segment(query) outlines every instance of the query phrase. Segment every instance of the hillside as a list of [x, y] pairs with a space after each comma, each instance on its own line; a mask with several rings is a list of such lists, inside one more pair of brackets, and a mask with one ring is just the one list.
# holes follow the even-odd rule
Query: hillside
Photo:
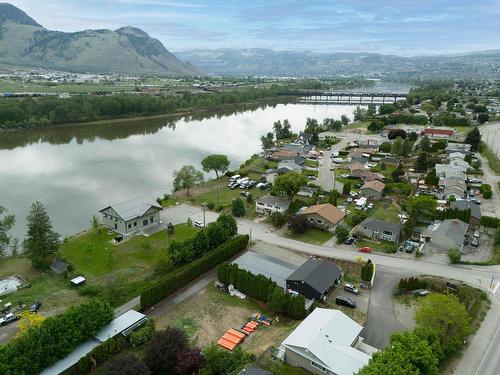
[[21, 10], [7, 3], [0, 3], [0, 63], [21, 66], [40, 67], [67, 71], [105, 73], [152, 74], [158, 74], [176, 76], [194, 75], [198, 73], [193, 66], [183, 63], [165, 48], [161, 42], [139, 29], [130, 27], [126, 27], [115, 30], [87, 30], [79, 32], [69, 33], [47, 30]]
[[373, 53], [319, 53], [304, 51], [276, 51], [268, 49], [217, 49], [215, 50], [192, 50], [175, 53], [184, 61], [188, 61], [201, 70], [211, 75], [236, 76], [258, 76], [329, 77], [343, 75], [360, 75], [378, 77], [421, 78], [500, 78], [500, 51], [487, 51], [457, 55], [404, 57], [392, 55], [384, 55]]

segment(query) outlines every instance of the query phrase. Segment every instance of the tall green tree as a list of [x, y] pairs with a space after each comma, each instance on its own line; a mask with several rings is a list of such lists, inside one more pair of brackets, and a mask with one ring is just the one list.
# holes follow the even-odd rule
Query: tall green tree
[[243, 217], [245, 214], [245, 205], [242, 199], [240, 198], [236, 198], [236, 199], [232, 201], [232, 208], [231, 206], [232, 214], [236, 217]]
[[469, 131], [465, 139], [465, 143], [467, 143], [471, 145], [472, 152], [473, 151], [477, 151], [479, 147], [479, 145], [481, 141], [481, 135], [477, 127], [475, 127], [470, 131]]
[[415, 171], [418, 172], [423, 173], [427, 171], [428, 165], [428, 160], [427, 155], [425, 152], [421, 152], [417, 157], [416, 161], [415, 162]]
[[190, 165], [186, 165], [179, 170], [175, 170], [173, 174], [174, 179], [173, 181], [174, 191], [177, 191], [185, 189], [188, 196], [190, 195], [190, 189], [195, 186], [203, 182], [203, 172], [196, 170], [194, 166]]
[[219, 173], [224, 174], [228, 170], [230, 163], [229, 159], [226, 155], [218, 154], [212, 154], [204, 158], [201, 162], [203, 169], [206, 172], [214, 171], [216, 174], [216, 178], [219, 178]]
[[23, 244], [25, 253], [32, 263], [33, 267], [41, 269], [45, 269], [49, 267], [52, 257], [57, 253], [60, 241], [60, 235], [54, 231], [49, 217], [44, 206], [40, 202], [36, 201], [32, 205], [29, 213], [27, 217], [27, 234]]
[[389, 344], [383, 352], [375, 353], [370, 360], [368, 365], [361, 370], [357, 375], [386, 375], [390, 374], [407, 375], [439, 375], [438, 359], [428, 342], [412, 332], [394, 333], [390, 339]]
[[392, 146], [391, 153], [398, 156], [402, 155], [403, 149], [403, 141], [401, 137], [397, 137], [393, 143]]
[[344, 126], [348, 125], [350, 121], [349, 117], [348, 117], [344, 114], [342, 115], [341, 116], [341, 122], [343, 126]]
[[0, 206], [0, 258], [4, 257], [11, 240], [11, 237], [9, 233], [12, 228], [14, 227], [15, 223], [15, 216], [8, 213], [4, 207]]
[[267, 134], [260, 137], [261, 145], [262, 149], [266, 154], [271, 149], [274, 147], [274, 135], [272, 132], [268, 132]]
[[303, 175], [296, 172], [288, 172], [290, 173], [283, 174], [276, 177], [273, 188], [273, 191], [278, 194], [287, 196], [290, 201], [291, 201], [294, 195], [299, 191], [301, 187], [307, 184], [307, 178]]
[[427, 136], [426, 134], [421, 140], [420, 143], [420, 147], [424, 152], [428, 152], [432, 151], [432, 148], [430, 140]]
[[406, 157], [407, 157], [410, 152], [411, 147], [410, 146], [410, 140], [407, 138], [405, 138], [403, 142], [402, 147], [401, 156]]
[[471, 331], [471, 319], [466, 310], [465, 305], [460, 302], [457, 296], [450, 294], [432, 293], [424, 299], [420, 308], [417, 312], [415, 318], [419, 327], [435, 331], [438, 335], [444, 356], [454, 353], [464, 346], [464, 340]]

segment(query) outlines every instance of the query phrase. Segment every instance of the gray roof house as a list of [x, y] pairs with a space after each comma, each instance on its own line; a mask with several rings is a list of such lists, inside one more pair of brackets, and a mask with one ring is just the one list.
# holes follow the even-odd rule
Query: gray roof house
[[472, 226], [478, 226], [481, 218], [481, 212], [480, 205], [471, 201], [465, 200], [455, 200], [457, 201], [452, 201], [450, 204], [450, 208], [454, 209], [465, 210], [470, 209], [471, 211], [471, 217], [469, 223]]
[[108, 228], [122, 235], [127, 235], [139, 230], [145, 232], [149, 229], [160, 224], [160, 211], [164, 208], [154, 200], [144, 197], [140, 197], [123, 202], [111, 205], [99, 211], [103, 216], [103, 225]]
[[270, 195], [268, 195], [256, 199], [255, 202], [256, 206], [256, 210], [258, 213], [269, 214], [277, 212], [283, 214], [288, 210], [289, 205], [289, 201], [282, 198]]
[[448, 178], [444, 179], [444, 183], [443, 198], [447, 199], [448, 198], [453, 195], [455, 198], [460, 199], [466, 197], [467, 186], [464, 180], [454, 178]]
[[359, 224], [357, 228], [363, 235], [370, 238], [375, 239], [383, 240], [398, 243], [399, 241], [401, 230], [401, 224], [389, 221], [381, 220], [369, 217]]
[[296, 195], [308, 197], [313, 197], [318, 191], [318, 189], [306, 186], [302, 186]]
[[55, 260], [50, 264], [50, 268], [52, 272], [59, 275], [64, 274], [68, 269], [68, 264], [60, 260]]
[[340, 281], [342, 273], [341, 269], [333, 263], [327, 260], [319, 260], [309, 259], [293, 272], [286, 280], [286, 288], [301, 294], [308, 299], [322, 300], [336, 284]]
[[462, 251], [464, 245], [465, 235], [470, 225], [458, 219], [447, 219], [440, 222], [438, 221], [428, 227], [426, 233], [430, 238], [430, 245], [435, 248], [446, 252], [450, 249], [456, 248]]
[[371, 355], [360, 350], [363, 346], [363, 339], [359, 337], [363, 327], [351, 319], [339, 310], [317, 308], [308, 316], [299, 325], [281, 344], [285, 352], [285, 362], [296, 367], [301, 367], [315, 374], [354, 375], [369, 362]]

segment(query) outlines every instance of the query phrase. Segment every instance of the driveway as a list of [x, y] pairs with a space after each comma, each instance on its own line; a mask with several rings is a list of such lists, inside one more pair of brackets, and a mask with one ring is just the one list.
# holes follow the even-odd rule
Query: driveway
[[397, 321], [394, 307], [393, 294], [393, 290], [397, 285], [401, 277], [407, 277], [411, 275], [407, 272], [396, 272], [384, 267], [378, 267], [375, 275], [374, 286], [371, 291], [368, 309], [368, 318], [363, 333], [366, 343], [379, 349], [383, 350], [388, 343], [390, 335], [396, 331], [405, 331], [406, 329], [402, 324]]
[[[160, 213], [161, 221], [165, 224], [170, 222], [175, 225], [177, 224], [186, 223], [189, 217], [193, 221], [197, 220], [198, 221], [203, 222], [203, 209], [200, 207], [193, 206], [186, 204], [178, 204], [178, 205], [166, 208]], [[205, 216], [206, 224], [214, 221], [218, 218], [219, 214], [213, 211], [205, 210]]]

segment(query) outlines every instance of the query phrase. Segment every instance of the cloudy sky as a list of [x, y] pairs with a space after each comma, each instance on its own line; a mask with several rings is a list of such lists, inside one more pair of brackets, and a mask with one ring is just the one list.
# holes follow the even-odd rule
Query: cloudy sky
[[64, 31], [76, 31], [84, 29], [105, 28], [115, 29], [127, 25], [139, 27], [163, 42], [168, 49], [174, 51], [198, 48], [212, 48], [229, 47], [234, 48], [259, 47], [283, 50], [308, 50], [325, 52], [342, 51], [363, 51], [395, 54], [408, 56], [426, 54], [456, 53], [488, 49], [500, 49], [500, 33], [497, 28], [500, 17], [500, 0], [300, 0], [296, 1], [274, 0], [46, 0], [6, 0], [22, 9], [46, 28]]

